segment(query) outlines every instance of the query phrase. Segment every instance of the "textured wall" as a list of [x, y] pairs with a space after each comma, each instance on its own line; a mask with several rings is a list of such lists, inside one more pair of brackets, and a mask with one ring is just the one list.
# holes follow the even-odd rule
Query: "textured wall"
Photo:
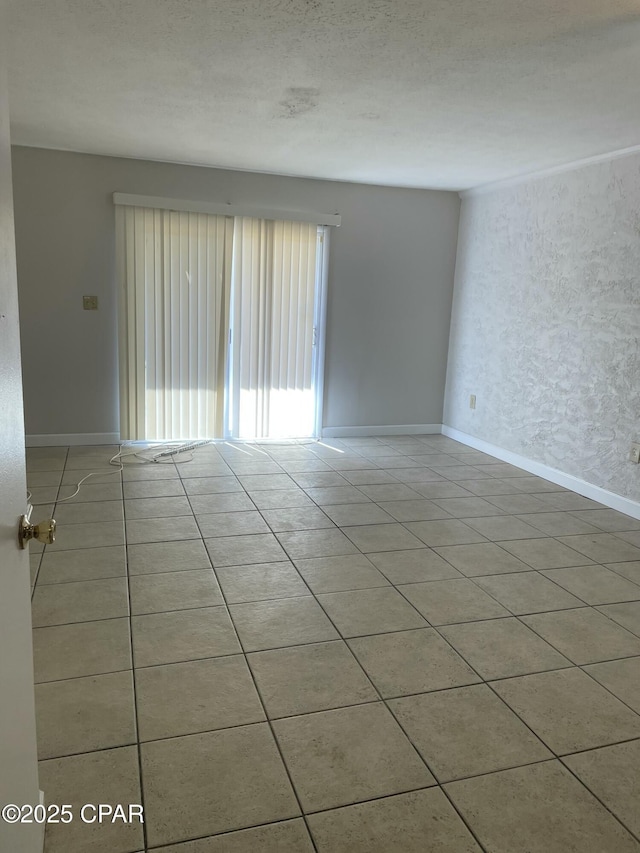
[[[118, 432], [117, 346], [113, 191], [342, 214], [342, 227], [331, 232], [325, 377], [324, 425], [328, 427], [368, 425], [441, 423], [460, 199], [455, 193], [367, 186], [17, 147], [13, 149], [15, 212], [27, 434]], [[82, 310], [82, 294], [98, 294], [100, 307], [97, 312]]]
[[[640, 436], [640, 156], [634, 155], [464, 199], [461, 212], [446, 392], [444, 422], [450, 426], [634, 500], [640, 499], [640, 467], [627, 461], [630, 441]], [[469, 394], [477, 394], [477, 410], [469, 410]]]

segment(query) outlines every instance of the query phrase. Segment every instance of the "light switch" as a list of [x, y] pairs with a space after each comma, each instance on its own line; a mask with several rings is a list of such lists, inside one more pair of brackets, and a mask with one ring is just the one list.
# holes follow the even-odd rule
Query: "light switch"
[[86, 294], [83, 298], [83, 310], [98, 310], [98, 296], [87, 296]]

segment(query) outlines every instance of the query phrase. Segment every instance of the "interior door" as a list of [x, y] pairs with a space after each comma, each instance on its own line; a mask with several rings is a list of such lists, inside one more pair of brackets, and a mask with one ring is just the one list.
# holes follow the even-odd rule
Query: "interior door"
[[[7, 55], [0, 44], [0, 528], [0, 809], [7, 805], [38, 804], [38, 785], [31, 632], [29, 553], [18, 548], [18, 520], [26, 508], [26, 488], [23, 417], [11, 174], [8, 107], [3, 59]], [[24, 824], [7, 822], [0, 817], [0, 850], [12, 853], [35, 853], [42, 850], [42, 827], [36, 823]], [[0, 35], [5, 32], [2, 0], [0, 0]]]

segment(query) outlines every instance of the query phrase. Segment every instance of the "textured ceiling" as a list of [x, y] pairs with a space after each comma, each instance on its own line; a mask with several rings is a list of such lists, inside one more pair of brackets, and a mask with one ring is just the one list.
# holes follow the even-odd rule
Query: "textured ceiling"
[[12, 140], [17, 144], [368, 183], [453, 189], [467, 188], [640, 144], [640, 0], [355, 0], [10, 0]]

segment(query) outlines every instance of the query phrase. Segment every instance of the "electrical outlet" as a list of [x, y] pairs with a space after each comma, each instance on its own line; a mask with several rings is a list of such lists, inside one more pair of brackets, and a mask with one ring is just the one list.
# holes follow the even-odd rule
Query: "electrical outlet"
[[87, 296], [86, 294], [83, 298], [83, 310], [98, 310], [98, 296]]
[[475, 410], [476, 408], [476, 394], [471, 394], [469, 400], [469, 408]]
[[630, 461], [640, 465], [640, 443], [635, 443], [634, 441], [631, 445], [629, 457]]

